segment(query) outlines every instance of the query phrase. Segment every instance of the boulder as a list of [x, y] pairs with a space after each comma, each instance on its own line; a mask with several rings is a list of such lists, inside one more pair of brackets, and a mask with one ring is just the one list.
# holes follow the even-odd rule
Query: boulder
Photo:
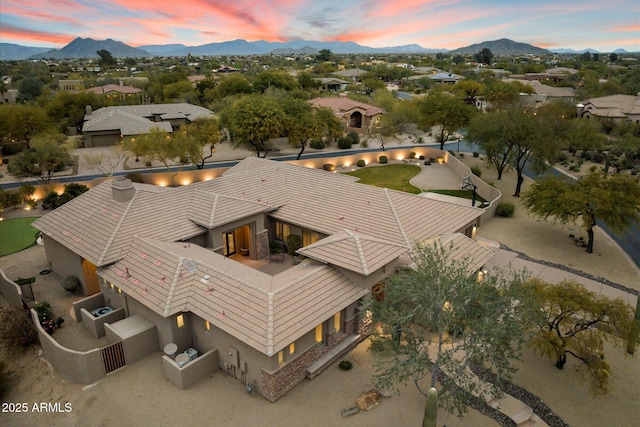
[[359, 397], [356, 401], [358, 408], [362, 411], [367, 411], [371, 409], [379, 404], [382, 397], [379, 391], [375, 390], [370, 390]]

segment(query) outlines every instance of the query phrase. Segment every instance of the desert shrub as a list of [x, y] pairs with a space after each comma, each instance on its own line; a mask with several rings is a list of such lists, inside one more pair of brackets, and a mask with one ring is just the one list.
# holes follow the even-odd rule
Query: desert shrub
[[590, 168], [591, 173], [592, 172], [594, 172], [599, 168], [596, 165], [592, 165]]
[[479, 167], [475, 166], [472, 166], [470, 169], [473, 174], [480, 178], [482, 174], [482, 173]]
[[417, 143], [420, 144], [424, 143], [424, 139], [421, 135], [419, 138], [418, 136]]
[[142, 174], [133, 172], [132, 173], [128, 173], [125, 177], [133, 182], [139, 183], [143, 183], [143, 181]]
[[18, 192], [13, 191], [9, 191], [5, 193], [4, 199], [4, 205], [13, 207], [14, 209], [21, 205], [23, 200], [23, 199], [22, 195]]
[[26, 149], [28, 143], [24, 142], [5, 143], [1, 146], [1, 151], [3, 155], [8, 156], [18, 154]]
[[496, 208], [496, 214], [503, 217], [512, 217], [515, 211], [515, 206], [513, 203], [509, 202], [502, 202], [504, 203], [499, 203], [497, 207]]
[[359, 167], [365, 167], [366, 164], [365, 160], [361, 159], [357, 161], [356, 165]]
[[460, 153], [457, 155], [461, 158], [464, 158], [465, 154], [464, 153]]
[[55, 209], [56, 205], [57, 207], [58, 197], [59, 197], [57, 193], [53, 191], [50, 191], [42, 200], [42, 208], [46, 210], [51, 209]]
[[150, 161], [146, 161], [145, 164], [146, 167], [150, 167], [152, 166], [152, 162]]
[[425, 156], [421, 155], [419, 156], [419, 160], [425, 160]]
[[273, 241], [269, 243], [270, 253], [271, 254], [278, 254], [282, 253], [283, 249], [283, 244], [277, 241]]
[[411, 159], [415, 159], [417, 155], [417, 153], [415, 152], [410, 152], [409, 157]]
[[335, 171], [335, 165], [331, 163], [325, 163], [327, 164], [323, 164], [323, 169], [327, 171]]
[[12, 372], [8, 370], [6, 363], [0, 359], [0, 400], [4, 398], [8, 391], [11, 383], [10, 378]]
[[424, 165], [430, 165], [432, 164], [430, 160], [425, 160], [424, 163]]
[[2, 306], [0, 309], [0, 340], [8, 346], [16, 348], [25, 348], [37, 342], [37, 334], [26, 312], [21, 308], [9, 306]]
[[443, 163], [444, 161], [444, 157], [440, 156], [437, 157], [437, 162], [439, 163]]
[[352, 362], [347, 360], [344, 360], [340, 362], [338, 366], [340, 370], [346, 371], [350, 370], [352, 367]]
[[300, 235], [296, 234], [291, 234], [287, 237], [286, 241], [287, 239], [288, 254], [292, 256], [296, 256], [296, 251], [301, 248], [302, 244], [302, 239]]
[[448, 150], [448, 152], [451, 156], [456, 157], [456, 155], [455, 151], [452, 150]]
[[52, 310], [50, 304], [46, 300], [40, 303], [36, 303], [34, 309], [38, 316], [39, 321], [42, 327], [47, 333], [51, 335], [55, 330], [55, 329], [60, 327], [65, 320], [60, 317], [56, 317]]
[[35, 200], [29, 200], [28, 199], [27, 204], [31, 209], [35, 209], [37, 206], [37, 201]]
[[29, 201], [33, 198], [32, 197], [36, 190], [35, 186], [34, 186], [30, 184], [26, 184], [22, 183], [20, 187], [20, 192], [23, 197], [24, 202], [25, 201]]
[[67, 276], [61, 281], [61, 285], [66, 291], [74, 293], [78, 288], [80, 286], [80, 282], [78, 278], [75, 276]]
[[479, 157], [479, 152], [475, 152], [474, 150], [473, 155], [473, 157], [477, 157], [475, 158]]
[[378, 160], [380, 164], [387, 164], [388, 162], [388, 157], [383, 155], [384, 156], [379, 156], [379, 158]]
[[76, 197], [80, 195], [89, 190], [89, 189], [86, 185], [82, 184], [74, 183], [70, 183], [65, 185], [63, 194], [68, 194], [72, 196], [72, 197]]
[[325, 144], [323, 140], [321, 138], [318, 138], [311, 140], [310, 145], [311, 148], [316, 149], [323, 149], [325, 148]]
[[352, 140], [349, 138], [345, 136], [346, 137], [340, 137], [338, 140], [337, 144], [338, 148], [343, 149], [350, 149], [352, 145]]
[[346, 138], [350, 139], [352, 145], [356, 145], [360, 143], [360, 138], [358, 133], [353, 131], [350, 131], [346, 136]]
[[363, 148], [367, 148], [369, 147], [369, 143], [368, 140], [364, 139], [360, 142], [360, 146]]

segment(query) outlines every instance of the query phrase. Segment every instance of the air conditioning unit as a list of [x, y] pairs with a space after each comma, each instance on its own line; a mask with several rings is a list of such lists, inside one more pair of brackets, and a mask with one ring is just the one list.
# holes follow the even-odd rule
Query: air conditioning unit
[[188, 356], [190, 362], [191, 361], [192, 361], [198, 357], [198, 352], [196, 349], [192, 348], [188, 348], [184, 353], [185, 354]]

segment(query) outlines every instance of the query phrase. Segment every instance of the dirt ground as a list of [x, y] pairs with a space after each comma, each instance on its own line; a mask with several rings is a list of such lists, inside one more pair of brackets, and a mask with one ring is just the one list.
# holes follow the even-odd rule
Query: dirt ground
[[[216, 373], [187, 390], [176, 388], [162, 373], [160, 352], [88, 386], [68, 383], [43, 359], [38, 345], [22, 353], [7, 354], [6, 350], [0, 351], [0, 357], [8, 362], [13, 373], [11, 390], [2, 403], [27, 403], [27, 413], [0, 412], [0, 426], [70, 426], [158, 425], [165, 426], [202, 424], [216, 426], [269, 426], [281, 424], [292, 426], [401, 426], [421, 425], [424, 401], [413, 385], [400, 388], [400, 394], [384, 400], [372, 411], [342, 419], [340, 411], [354, 405], [358, 395], [371, 389], [372, 360], [365, 341], [344, 358], [353, 362], [353, 370], [346, 372], [340, 371], [335, 364], [313, 380], [306, 380], [274, 404], [248, 394], [240, 382], [221, 373]], [[631, 357], [620, 349], [609, 349], [606, 354], [611, 366], [613, 391], [608, 397], [591, 398], [587, 388], [575, 375], [575, 365], [569, 364], [561, 371], [556, 369], [551, 361], [527, 351], [513, 381], [538, 396], [571, 426], [636, 426], [640, 415], [640, 351]], [[634, 264], [601, 232], [596, 233], [595, 254], [587, 254], [569, 239], [568, 233], [579, 233], [579, 229], [550, 224], [528, 216], [515, 199], [518, 206], [514, 218], [497, 218], [479, 228], [479, 236], [502, 243], [535, 258], [565, 265], [636, 289], [640, 289], [640, 275]], [[0, 266], [10, 277], [31, 274], [46, 267], [43, 248], [36, 246], [17, 254], [0, 258]], [[496, 426], [496, 422], [471, 409], [464, 419], [460, 419], [440, 411], [438, 424], [449, 426]], [[497, 181], [490, 170], [482, 164], [483, 179], [496, 183], [509, 200], [515, 185], [514, 172], [507, 173], [502, 181]], [[67, 308], [72, 297], [58, 285], [47, 286], [46, 295], [58, 295]], [[68, 412], [36, 412], [33, 405], [61, 403], [60, 410], [65, 411], [65, 402], [70, 404]], [[74, 326], [69, 313], [59, 312], [66, 320], [65, 325], [58, 333], [68, 333]], [[472, 163], [479, 160], [466, 156], [464, 161]]]

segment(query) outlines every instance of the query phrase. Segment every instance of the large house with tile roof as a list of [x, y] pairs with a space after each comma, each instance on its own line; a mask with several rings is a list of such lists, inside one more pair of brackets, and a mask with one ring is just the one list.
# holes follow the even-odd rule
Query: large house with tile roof
[[169, 132], [176, 130], [183, 124], [187, 124], [197, 119], [213, 117], [213, 112], [205, 108], [185, 103], [169, 104], [131, 105], [105, 107], [93, 111], [91, 107], [87, 107], [81, 134], [85, 136], [84, 147], [92, 147], [114, 145], [120, 142], [123, 137], [132, 136], [148, 133], [154, 128], [160, 129]]
[[[483, 210], [358, 183], [354, 177], [250, 156], [218, 178], [181, 187], [169, 188], [134, 183], [122, 177], [106, 181], [34, 222], [34, 226], [42, 232], [46, 253], [52, 269], [63, 277], [73, 275], [80, 278], [85, 295], [102, 293], [108, 306], [124, 310], [127, 317], [141, 316], [156, 325], [158, 349], [172, 343], [181, 351], [194, 347], [200, 354], [217, 350], [217, 366], [247, 383], [267, 399], [275, 401], [303, 379], [310, 378], [367, 336], [369, 324], [359, 314], [362, 300], [399, 268], [410, 267], [412, 246], [437, 239], [456, 248], [456, 256], [469, 256], [472, 271], [481, 268], [492, 254], [471, 240]], [[270, 244], [286, 241], [290, 234], [301, 235], [302, 246], [297, 252], [304, 261], [284, 266], [276, 273], [265, 272], [251, 264], [270, 260]]]
[[629, 120], [636, 123], [640, 123], [640, 95], [628, 95], [619, 94], [588, 99], [578, 104], [578, 117], [592, 118], [602, 120], [612, 120], [616, 122]]
[[332, 109], [338, 118], [342, 121], [345, 126], [347, 131], [352, 131], [361, 132], [379, 126], [382, 115], [387, 113], [384, 109], [368, 104], [348, 98], [343, 92], [339, 97], [325, 97], [315, 98], [309, 101], [313, 107], [326, 107]]

